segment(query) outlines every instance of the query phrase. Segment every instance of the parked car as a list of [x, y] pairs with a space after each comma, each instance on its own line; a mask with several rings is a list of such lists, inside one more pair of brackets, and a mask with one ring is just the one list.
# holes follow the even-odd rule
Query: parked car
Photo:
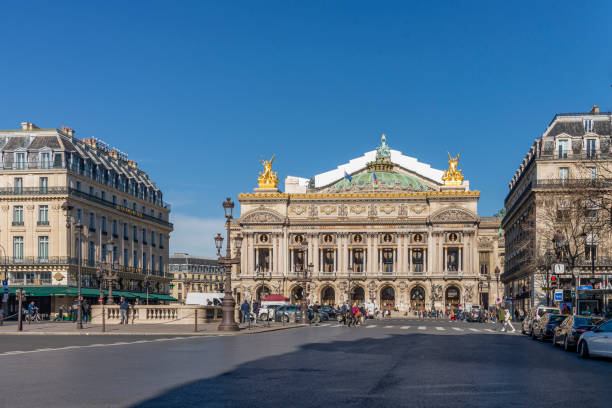
[[295, 313], [296, 319], [300, 319], [301, 315], [301, 308], [297, 305], [288, 305], [286, 306], [282, 306], [278, 308], [275, 313], [275, 321], [279, 321], [287, 323], [291, 320], [291, 315]]
[[322, 311], [326, 312], [330, 318], [335, 318], [338, 313], [332, 306], [321, 306], [319, 310]]
[[593, 356], [597, 356], [612, 357], [612, 320], [609, 320], [590, 331], [583, 333], [580, 338], [577, 345], [577, 350], [581, 357], [586, 358]]
[[480, 318], [482, 312], [480, 308], [480, 306], [476, 305], [472, 306], [471, 310], [466, 316], [468, 321], [471, 322], [478, 322]]
[[553, 338], [552, 342], [553, 346], [562, 345], [565, 351], [569, 351], [570, 348], [574, 348], [578, 342], [579, 339], [582, 334], [593, 329], [601, 323], [603, 322], [603, 319], [597, 317], [585, 316], [570, 316], [562, 322], [558, 327], [554, 328]]
[[545, 313], [540, 319], [534, 322], [531, 336], [533, 340], [537, 338], [541, 341], [545, 341], [545, 340], [553, 337], [553, 332], [554, 328], [560, 325], [568, 316], [559, 314], [549, 313]]
[[267, 321], [269, 317], [269, 319], [274, 320], [277, 309], [284, 305], [269, 305], [267, 306], [262, 306], [259, 310], [258, 319], [262, 321]]
[[531, 336], [532, 334], [534, 319], [534, 315], [532, 314], [527, 314], [521, 324], [521, 330], [522, 334], [525, 334]]

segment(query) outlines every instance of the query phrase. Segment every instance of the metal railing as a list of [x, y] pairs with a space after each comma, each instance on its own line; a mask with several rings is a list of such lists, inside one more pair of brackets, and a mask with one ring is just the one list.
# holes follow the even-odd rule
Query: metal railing
[[596, 179], [572, 179], [542, 179], [537, 181], [536, 188], [558, 188], [562, 187], [571, 188], [579, 187], [588, 188], [612, 188], [612, 180]]

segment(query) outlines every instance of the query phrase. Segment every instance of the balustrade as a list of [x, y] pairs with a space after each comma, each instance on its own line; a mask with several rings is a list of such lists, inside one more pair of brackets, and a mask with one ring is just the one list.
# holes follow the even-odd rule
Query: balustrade
[[[198, 324], [219, 321], [222, 317], [222, 309], [218, 306], [176, 305], [140, 305], [129, 308], [128, 315], [129, 324], [193, 324], [197, 315]], [[118, 324], [121, 320], [121, 313], [118, 305], [104, 305], [105, 320], [107, 324]], [[102, 324], [102, 305], [94, 305], [92, 308], [92, 324]]]

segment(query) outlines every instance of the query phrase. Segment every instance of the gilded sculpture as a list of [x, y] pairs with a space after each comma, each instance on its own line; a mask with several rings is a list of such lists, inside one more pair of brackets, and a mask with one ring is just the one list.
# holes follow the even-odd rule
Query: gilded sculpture
[[278, 180], [277, 173], [272, 171], [272, 164], [274, 160], [275, 154], [269, 161], [265, 160], [261, 160], [261, 164], [262, 164], [264, 168], [263, 173], [259, 172], [260, 176], [258, 178], [258, 187], [262, 189], [276, 189], [278, 184]]
[[449, 161], [448, 160], [449, 166], [448, 170], [444, 171], [442, 179], [444, 181], [444, 185], [451, 186], [457, 186], [462, 184], [464, 177], [463, 173], [461, 175], [461, 170], [457, 168], [459, 160], [459, 153], [455, 158], [451, 157], [450, 153], [448, 153]]

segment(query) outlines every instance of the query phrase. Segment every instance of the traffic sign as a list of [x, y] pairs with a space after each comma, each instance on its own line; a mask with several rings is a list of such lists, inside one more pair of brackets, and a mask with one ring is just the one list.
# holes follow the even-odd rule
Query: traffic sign
[[556, 289], [554, 295], [554, 301], [563, 301], [563, 289]]
[[580, 291], [593, 290], [593, 286], [591, 285], [580, 285], [579, 287], [578, 285], [578, 290]]
[[560, 274], [564, 274], [565, 270], [565, 265], [563, 264], [554, 264], [554, 268], [553, 269], [554, 273], [558, 275]]
[[8, 286], [8, 280], [3, 280], [2, 282], [2, 286]]

